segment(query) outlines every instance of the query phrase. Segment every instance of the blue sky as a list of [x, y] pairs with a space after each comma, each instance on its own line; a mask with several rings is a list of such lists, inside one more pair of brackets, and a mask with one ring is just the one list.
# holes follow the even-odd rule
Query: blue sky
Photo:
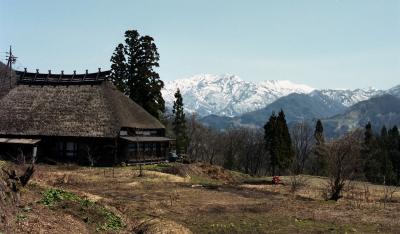
[[13, 45], [14, 51], [18, 58], [17, 68], [32, 70], [38, 68], [43, 71], [50, 69], [55, 72], [63, 69], [67, 72], [88, 70], [95, 71], [99, 66], [106, 70], [110, 65], [109, 60], [115, 46], [123, 40], [123, 32], [128, 29], [136, 29], [142, 34], [154, 37], [161, 57], [159, 72], [163, 80], [170, 80], [188, 77], [200, 73], [222, 74], [227, 73], [239, 75], [242, 79], [251, 81], [283, 79], [306, 84], [318, 88], [352, 88], [372, 86], [378, 88], [389, 88], [400, 83], [400, 0], [394, 0], [289, 0], [264, 1], [206, 0], [164, 0], [118, 1], [84, 0], [52, 1], [38, 0], [32, 1], [0, 0], [0, 46], [1, 58], [3, 62], [8, 45]]

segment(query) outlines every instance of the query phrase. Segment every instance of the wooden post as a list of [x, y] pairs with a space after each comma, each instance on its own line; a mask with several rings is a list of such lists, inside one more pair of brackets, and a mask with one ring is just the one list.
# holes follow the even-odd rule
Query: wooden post
[[37, 146], [35, 145], [33, 146], [32, 159], [32, 164], [35, 164], [37, 155]]
[[[138, 137], [136, 136], [137, 152], [138, 159], [141, 160], [141, 153], [138, 141]], [[143, 175], [143, 171], [141, 162], [139, 162], [139, 175], [137, 176], [142, 177]]]
[[100, 75], [101, 69], [102, 68], [98, 68], [98, 72], [95, 79], [97, 81]]
[[74, 81], [73, 80], [76, 74], [76, 69], [75, 71], [74, 69], [73, 74], [70, 79], [70, 81]]
[[[33, 80], [36, 80], [38, 75], [39, 75], [39, 69], [36, 69], [36, 74], [35, 74], [35, 77], [33, 78]], [[31, 78], [32, 79], [32, 78]], [[31, 81], [32, 81], [32, 80]]]
[[115, 138], [115, 147], [113, 161], [114, 159], [113, 166], [113, 179], [115, 176], [115, 170], [114, 172], [115, 168], [114, 170], [117, 155], [118, 145], [118, 138]]
[[82, 81], [86, 80], [86, 76], [88, 75], [88, 69], [86, 69], [85, 74], [83, 78], [80, 80]]
[[64, 71], [62, 70], [61, 69], [61, 73], [58, 79], [58, 81], [59, 83], [62, 79], [63, 74], [64, 76]]

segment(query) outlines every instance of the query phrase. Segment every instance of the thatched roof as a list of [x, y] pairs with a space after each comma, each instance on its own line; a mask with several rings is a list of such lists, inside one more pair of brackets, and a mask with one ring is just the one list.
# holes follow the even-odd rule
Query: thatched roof
[[95, 85], [18, 85], [0, 100], [0, 135], [33, 136], [63, 136], [86, 137], [116, 137], [122, 127], [141, 129], [161, 129], [165, 127], [155, 118], [148, 113], [141, 107], [119, 91], [108, 80]]

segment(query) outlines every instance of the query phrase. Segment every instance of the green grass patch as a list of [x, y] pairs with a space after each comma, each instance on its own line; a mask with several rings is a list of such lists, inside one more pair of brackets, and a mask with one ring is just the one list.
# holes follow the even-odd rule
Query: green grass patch
[[98, 231], [102, 230], [107, 231], [112, 230], [110, 231], [115, 231], [119, 230], [124, 227], [124, 225], [120, 217], [117, 216], [113, 213], [108, 210], [103, 208], [101, 211], [104, 216], [105, 216], [106, 222], [98, 227], [97, 230]]
[[82, 198], [73, 193], [68, 192], [60, 189], [51, 188], [44, 191], [42, 195], [41, 203], [51, 208], [51, 209], [61, 211], [73, 215], [73, 216], [82, 220], [89, 225], [93, 227], [94, 230], [99, 231], [117, 231], [124, 227], [122, 219], [111, 211], [98, 204], [87, 199]]
[[26, 220], [27, 220], [28, 217], [24, 214], [17, 214], [16, 219], [18, 222], [22, 222]]
[[72, 193], [67, 192], [60, 189], [58, 189], [50, 188], [42, 193], [43, 196], [42, 197], [41, 203], [47, 206], [53, 206], [55, 203], [66, 200], [69, 201], [79, 201], [80, 199], [78, 196]]
[[236, 182], [237, 181], [241, 181], [253, 178], [253, 177], [250, 176], [250, 175], [237, 171], [229, 171], [229, 172]]
[[[171, 163], [159, 163], [161, 164], [156, 164], [142, 165], [142, 169], [145, 170], [157, 171], [162, 172], [164, 169], [169, 168], [173, 166]], [[140, 166], [139, 165], [135, 165], [130, 167], [134, 170], [139, 170], [140, 168]]]

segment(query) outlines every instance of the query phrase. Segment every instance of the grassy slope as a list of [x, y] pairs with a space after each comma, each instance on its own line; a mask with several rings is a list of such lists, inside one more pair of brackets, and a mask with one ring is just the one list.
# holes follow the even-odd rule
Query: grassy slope
[[[119, 232], [128, 232], [134, 230], [146, 230], [154, 233], [167, 227], [181, 233], [185, 233], [185, 226], [195, 233], [339, 233], [351, 232], [372, 233], [380, 232], [393, 233], [400, 229], [400, 203], [382, 204], [379, 200], [383, 192], [382, 187], [369, 185], [373, 201], [367, 202], [357, 198], [363, 192], [364, 184], [357, 184], [355, 192], [345, 194], [345, 198], [337, 203], [322, 201], [321, 190], [325, 182], [323, 178], [309, 177], [308, 185], [295, 195], [289, 193], [289, 178], [283, 178], [285, 185], [274, 186], [266, 183], [271, 178], [249, 178], [248, 176], [223, 170], [205, 167], [184, 168], [183, 172], [179, 170], [169, 170], [175, 173], [186, 173], [189, 177], [160, 173], [171, 166], [145, 166], [144, 177], [137, 177], [139, 168], [131, 167], [116, 168], [113, 173], [113, 168], [94, 168], [49, 166], [39, 165], [33, 182], [41, 188], [49, 186], [59, 188], [96, 202], [120, 215], [125, 225]], [[25, 202], [32, 205], [40, 212], [55, 212], [60, 217], [68, 217], [76, 223], [75, 227], [80, 225], [90, 232], [99, 225], [90, 225], [81, 220], [82, 214], [71, 215], [82, 207], [52, 210], [40, 203], [33, 202], [42, 199], [43, 188], [38, 191], [29, 190], [35, 195], [26, 196]], [[24, 217], [19, 217], [19, 226], [32, 222], [35, 216], [30, 217], [29, 213]], [[53, 226], [63, 225], [59, 222]], [[233, 178], [227, 178], [228, 173]], [[400, 194], [395, 194], [397, 200]], [[71, 229], [72, 234], [77, 229]], [[67, 207], [73, 207], [67, 203]], [[41, 217], [47, 216], [36, 214]]]

